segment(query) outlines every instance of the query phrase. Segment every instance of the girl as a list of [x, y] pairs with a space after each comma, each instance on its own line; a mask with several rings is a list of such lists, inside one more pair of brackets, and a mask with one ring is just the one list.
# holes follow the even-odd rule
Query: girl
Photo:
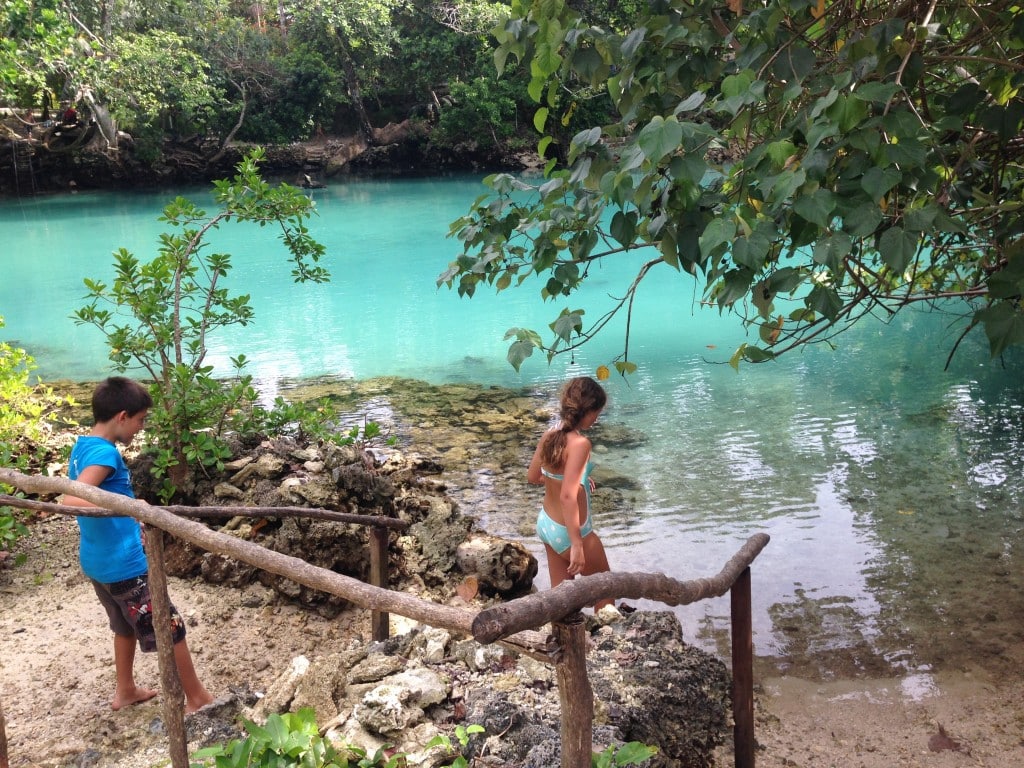
[[[610, 570], [602, 542], [593, 530], [589, 501], [594, 482], [589, 477], [594, 463], [590, 461], [591, 443], [582, 433], [595, 423], [607, 401], [607, 394], [596, 381], [588, 377], [578, 377], [567, 382], [561, 393], [560, 424], [545, 433], [539, 442], [529, 467], [527, 480], [531, 483], [545, 486], [543, 505], [537, 520], [537, 534], [544, 543], [552, 587], [581, 574], [585, 576]], [[608, 600], [597, 603], [595, 611], [614, 602]]]

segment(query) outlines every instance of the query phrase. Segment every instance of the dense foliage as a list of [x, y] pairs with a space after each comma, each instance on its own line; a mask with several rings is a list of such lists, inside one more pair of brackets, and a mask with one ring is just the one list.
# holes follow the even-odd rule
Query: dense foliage
[[[758, 342], [739, 347], [731, 362], [768, 360], [806, 343], [826, 341], [868, 313], [886, 318], [910, 304], [928, 303], [961, 315], [963, 332], [984, 327], [993, 357], [1024, 341], [1024, 166], [1024, 6], [1014, 2], [835, 0], [651, 0], [628, 25], [584, 5], [556, 0], [512, 0], [512, 18], [496, 29], [498, 70], [515, 65], [529, 74], [541, 151], [552, 155], [544, 182], [535, 186], [503, 174], [488, 179], [491, 188], [453, 228], [465, 251], [438, 280], [469, 296], [482, 284], [502, 290], [538, 275], [543, 299], [572, 295], [602, 259], [631, 260], [636, 282], [621, 286], [618, 309], [630, 313], [639, 282], [675, 269], [703, 280], [704, 302], [735, 314], [758, 333]], [[538, 347], [551, 355], [585, 343], [608, 319], [585, 325], [582, 309], [564, 311], [551, 325], [554, 340], [546, 342], [533, 329], [513, 329], [509, 358], [516, 367]], [[566, 138], [563, 127], [580, 106], [609, 97], [615, 116], [592, 121]], [[616, 365], [623, 374], [632, 370], [628, 336]]]
[[515, 126], [520, 126], [521, 142], [531, 141], [525, 80], [512, 87], [496, 74], [490, 58], [493, 41], [485, 32], [508, 13], [505, 4], [488, 0], [391, 0], [246, 3], [224, 0], [137, 1], [9, 0], [0, 6], [0, 107], [52, 118], [67, 105], [73, 105], [97, 128], [106, 147], [117, 147], [128, 133], [141, 160], [152, 160], [160, 156], [165, 138], [185, 140], [198, 136], [215, 144], [233, 139], [281, 144], [318, 135], [360, 133], [372, 145], [376, 128], [410, 119], [444, 126], [437, 136], [442, 148], [491, 149], [495, 139], [515, 145]]
[[[46, 471], [46, 461], [49, 457], [47, 446], [50, 428], [50, 419], [58, 409], [75, 404], [71, 399], [58, 395], [49, 387], [31, 379], [36, 366], [34, 358], [21, 348], [0, 340], [0, 466], [14, 467], [23, 471]], [[27, 534], [28, 530], [20, 520], [21, 512], [11, 507], [0, 506], [0, 552], [8, 548], [13, 541]], [[15, 490], [0, 483], [0, 493], [11, 493]], [[0, 315], [0, 330], [5, 326], [4, 318]]]

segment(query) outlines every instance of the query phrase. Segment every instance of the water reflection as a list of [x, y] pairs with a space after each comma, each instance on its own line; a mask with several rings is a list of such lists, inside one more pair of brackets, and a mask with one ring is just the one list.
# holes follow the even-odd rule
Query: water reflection
[[[1024, 660], [1024, 517], [1024, 358], [1007, 356], [1006, 369], [990, 363], [984, 337], [967, 337], [947, 371], [944, 357], [960, 332], [940, 318], [905, 311], [888, 324], [869, 321], [840, 338], [837, 350], [811, 348], [775, 363], [733, 370], [726, 361], [744, 334], [732, 320], [694, 309], [695, 282], [686, 275], [671, 274], [642, 286], [631, 349], [640, 367], [634, 377], [607, 381], [611, 402], [593, 436], [600, 474], [595, 517], [616, 569], [657, 570], [681, 580], [714, 574], [750, 535], [764, 530], [773, 538], [754, 565], [755, 650], [765, 663], [825, 677], [893, 672], [926, 689], [929, 676], [948, 668], [1016, 671]], [[447, 226], [480, 191], [478, 178], [446, 181], [351, 181], [316, 193], [322, 215], [311, 224], [327, 247], [334, 281], [326, 286], [293, 286], [277, 249], [247, 230], [242, 244], [215, 243], [237, 254], [233, 288], [252, 295], [257, 321], [237, 335], [214, 339], [210, 359], [219, 365], [243, 351], [267, 401], [307, 376], [329, 376], [318, 394], [346, 389], [351, 378], [406, 375], [418, 381], [378, 385], [352, 410], [402, 426], [403, 449], [429, 453], [448, 465], [446, 481], [468, 511], [495, 533], [520, 539], [540, 557], [532, 529], [540, 497], [521, 477], [542, 426], [535, 411], [552, 408], [560, 382], [608, 363], [622, 351], [620, 326], [570, 359], [530, 360], [518, 374], [507, 365], [502, 335], [511, 326], [543, 328], [562, 307], [540, 303], [528, 285], [497, 300], [483, 291], [469, 303], [435, 287], [434, 278], [459, 248], [446, 238]], [[112, 279], [111, 251], [120, 246], [144, 255], [163, 229], [155, 219], [168, 195], [58, 197], [0, 208], [0, 226], [9, 237], [0, 290], [0, 313], [8, 319], [6, 338], [20, 339], [38, 359], [45, 378], [96, 378], [111, 373], [97, 333], [67, 320], [81, 303], [83, 277]], [[727, 652], [728, 598], [679, 609], [687, 639]], [[595, 318], [629, 265], [604, 264], [595, 290], [572, 300]], [[489, 431], [486, 414], [518, 413], [518, 421]]]

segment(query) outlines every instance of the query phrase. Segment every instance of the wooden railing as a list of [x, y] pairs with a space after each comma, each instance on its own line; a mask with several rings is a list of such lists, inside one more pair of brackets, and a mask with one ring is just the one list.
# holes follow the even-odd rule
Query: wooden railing
[[[470, 635], [480, 643], [500, 642], [556, 666], [562, 712], [562, 768], [587, 768], [591, 765], [593, 700], [585, 663], [586, 640], [580, 610], [602, 599], [647, 599], [678, 606], [731, 592], [734, 741], [736, 768], [754, 768], [754, 745], [750, 565], [770, 539], [766, 534], [754, 534], [714, 577], [680, 582], [661, 574], [612, 572], [564, 582], [554, 589], [529, 595], [476, 613], [386, 589], [387, 531], [405, 525], [402, 521], [296, 507], [274, 508], [225, 507], [221, 508], [159, 507], [63, 478], [32, 476], [0, 467], [0, 480], [31, 494], [70, 494], [98, 505], [92, 514], [114, 514], [132, 517], [205, 550], [233, 558], [304, 585], [338, 596], [375, 612], [374, 637], [387, 632], [387, 614], [395, 613], [428, 625]], [[179, 515], [197, 516], [197, 509], [205, 516], [270, 516], [303, 515], [371, 525], [371, 584], [311, 565], [305, 561], [211, 529]], [[163, 536], [151, 530], [146, 542], [154, 609], [164, 707], [172, 768], [188, 768], [188, 759], [184, 728], [184, 700], [173, 661], [166, 580], [163, 570]], [[42, 503], [2, 495], [0, 505], [38, 508]], [[84, 509], [45, 504], [47, 509], [82, 516]], [[534, 629], [551, 622], [555, 643]], [[0, 718], [0, 748], [5, 748], [5, 736]], [[0, 768], [7, 768], [5, 751], [0, 753]]]

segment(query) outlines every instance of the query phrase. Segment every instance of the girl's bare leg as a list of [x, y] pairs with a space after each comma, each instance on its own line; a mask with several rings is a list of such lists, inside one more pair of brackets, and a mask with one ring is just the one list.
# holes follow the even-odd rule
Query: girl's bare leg
[[[592, 532], [583, 539], [584, 552], [586, 564], [583, 571], [584, 576], [609, 571], [610, 568], [603, 545], [597, 534]], [[608, 605], [614, 605], [614, 600], [609, 599], [600, 601], [594, 605], [595, 612]]]
[[116, 711], [126, 706], [150, 700], [157, 695], [158, 691], [137, 686], [135, 682], [133, 670], [136, 646], [136, 636], [125, 636], [114, 634], [114, 653], [116, 682], [115, 693], [111, 706]]
[[545, 543], [546, 558], [548, 564], [551, 587], [553, 588], [557, 586], [568, 578], [568, 568], [569, 562], [555, 551], [551, 546]]

